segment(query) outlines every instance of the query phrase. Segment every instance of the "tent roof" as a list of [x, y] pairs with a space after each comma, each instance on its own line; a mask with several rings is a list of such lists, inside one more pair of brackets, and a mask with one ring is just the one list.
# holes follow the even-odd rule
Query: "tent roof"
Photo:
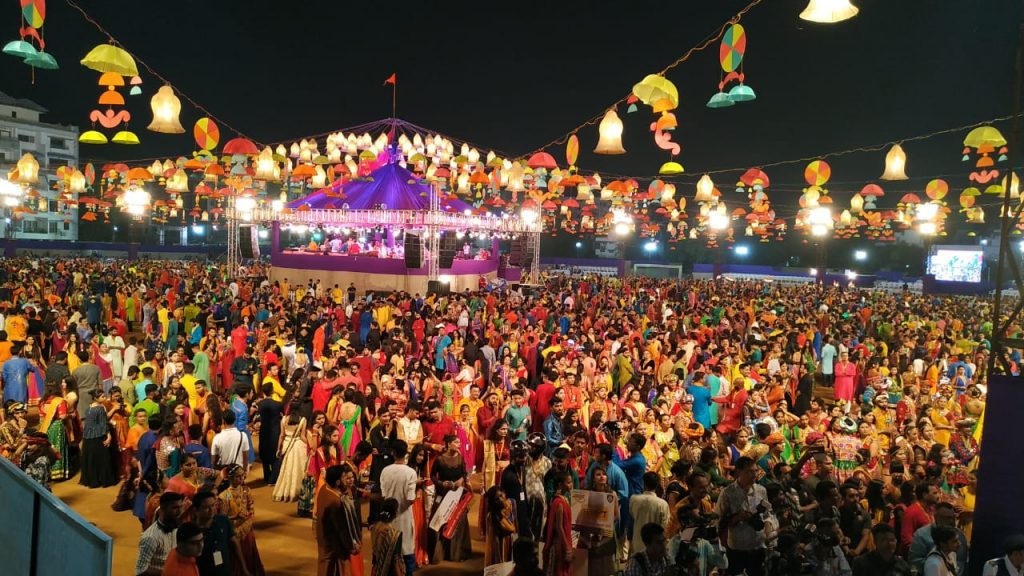
[[[344, 205], [353, 210], [369, 210], [381, 205], [390, 210], [424, 210], [429, 208], [429, 200], [430, 186], [422, 182], [410, 172], [396, 163], [387, 163], [374, 171], [366, 178], [347, 182], [342, 186], [338, 181], [328, 186], [336, 193], [340, 188], [345, 196], [344, 200], [329, 196], [322, 190], [288, 203], [289, 208], [296, 209], [306, 204], [313, 209], [339, 209]], [[455, 199], [442, 199], [441, 210], [462, 212], [473, 207], [461, 200]]]

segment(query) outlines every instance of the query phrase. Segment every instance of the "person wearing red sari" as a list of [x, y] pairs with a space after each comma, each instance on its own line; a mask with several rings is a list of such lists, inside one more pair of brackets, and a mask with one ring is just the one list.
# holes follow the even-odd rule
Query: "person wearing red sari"
[[571, 511], [569, 496], [573, 488], [573, 482], [571, 474], [567, 471], [557, 471], [554, 476], [556, 490], [549, 506], [546, 527], [544, 554], [544, 564], [546, 574], [554, 576], [570, 576], [572, 572], [572, 564], [574, 557], [574, 552], [572, 540]]
[[748, 395], [745, 389], [742, 377], [737, 377], [733, 382], [732, 388], [728, 396], [720, 398], [711, 398], [714, 402], [725, 405], [720, 410], [719, 414], [720, 418], [716, 428], [720, 434], [730, 434], [737, 431], [744, 424], [743, 411]]

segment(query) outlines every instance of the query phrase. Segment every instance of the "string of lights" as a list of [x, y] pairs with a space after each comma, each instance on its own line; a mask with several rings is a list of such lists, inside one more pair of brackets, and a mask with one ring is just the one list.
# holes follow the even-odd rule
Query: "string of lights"
[[[141, 59], [137, 53], [131, 51], [73, 0], [65, 0], [68, 6], [80, 13], [86, 21], [93, 25], [99, 32], [107, 37], [109, 42], [131, 53], [134, 60], [151, 74], [167, 85], [172, 85], [172, 83]], [[242, 137], [260, 144], [227, 122], [213, 114], [206, 108], [175, 86], [174, 91], [198, 110], [222, 126]]]

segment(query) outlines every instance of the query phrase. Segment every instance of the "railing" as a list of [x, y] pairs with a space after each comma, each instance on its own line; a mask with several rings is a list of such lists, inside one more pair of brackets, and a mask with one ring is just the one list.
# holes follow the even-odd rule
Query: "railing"
[[102, 532], [59, 499], [30, 478], [7, 459], [0, 458], [0, 491], [4, 503], [0, 511], [0, 574], [39, 576], [71, 574], [111, 574], [113, 545], [111, 537]]
[[341, 227], [366, 227], [385, 226], [390, 228], [415, 229], [434, 227], [444, 229], [484, 230], [505, 233], [540, 233], [542, 229], [540, 222], [528, 223], [515, 216], [503, 217], [472, 215], [434, 211], [408, 210], [337, 210], [315, 209], [282, 213], [269, 208], [255, 208], [249, 220], [256, 222], [268, 222], [277, 221], [283, 224], [312, 225], [325, 225]]

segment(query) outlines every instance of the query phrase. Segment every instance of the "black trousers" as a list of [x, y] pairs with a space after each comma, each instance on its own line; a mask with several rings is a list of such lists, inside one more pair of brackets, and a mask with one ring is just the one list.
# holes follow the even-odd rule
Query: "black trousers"
[[739, 550], [727, 548], [727, 556], [729, 565], [726, 573], [730, 576], [740, 575], [745, 571], [748, 576], [765, 576], [765, 563], [766, 553], [765, 549], [747, 550]]

